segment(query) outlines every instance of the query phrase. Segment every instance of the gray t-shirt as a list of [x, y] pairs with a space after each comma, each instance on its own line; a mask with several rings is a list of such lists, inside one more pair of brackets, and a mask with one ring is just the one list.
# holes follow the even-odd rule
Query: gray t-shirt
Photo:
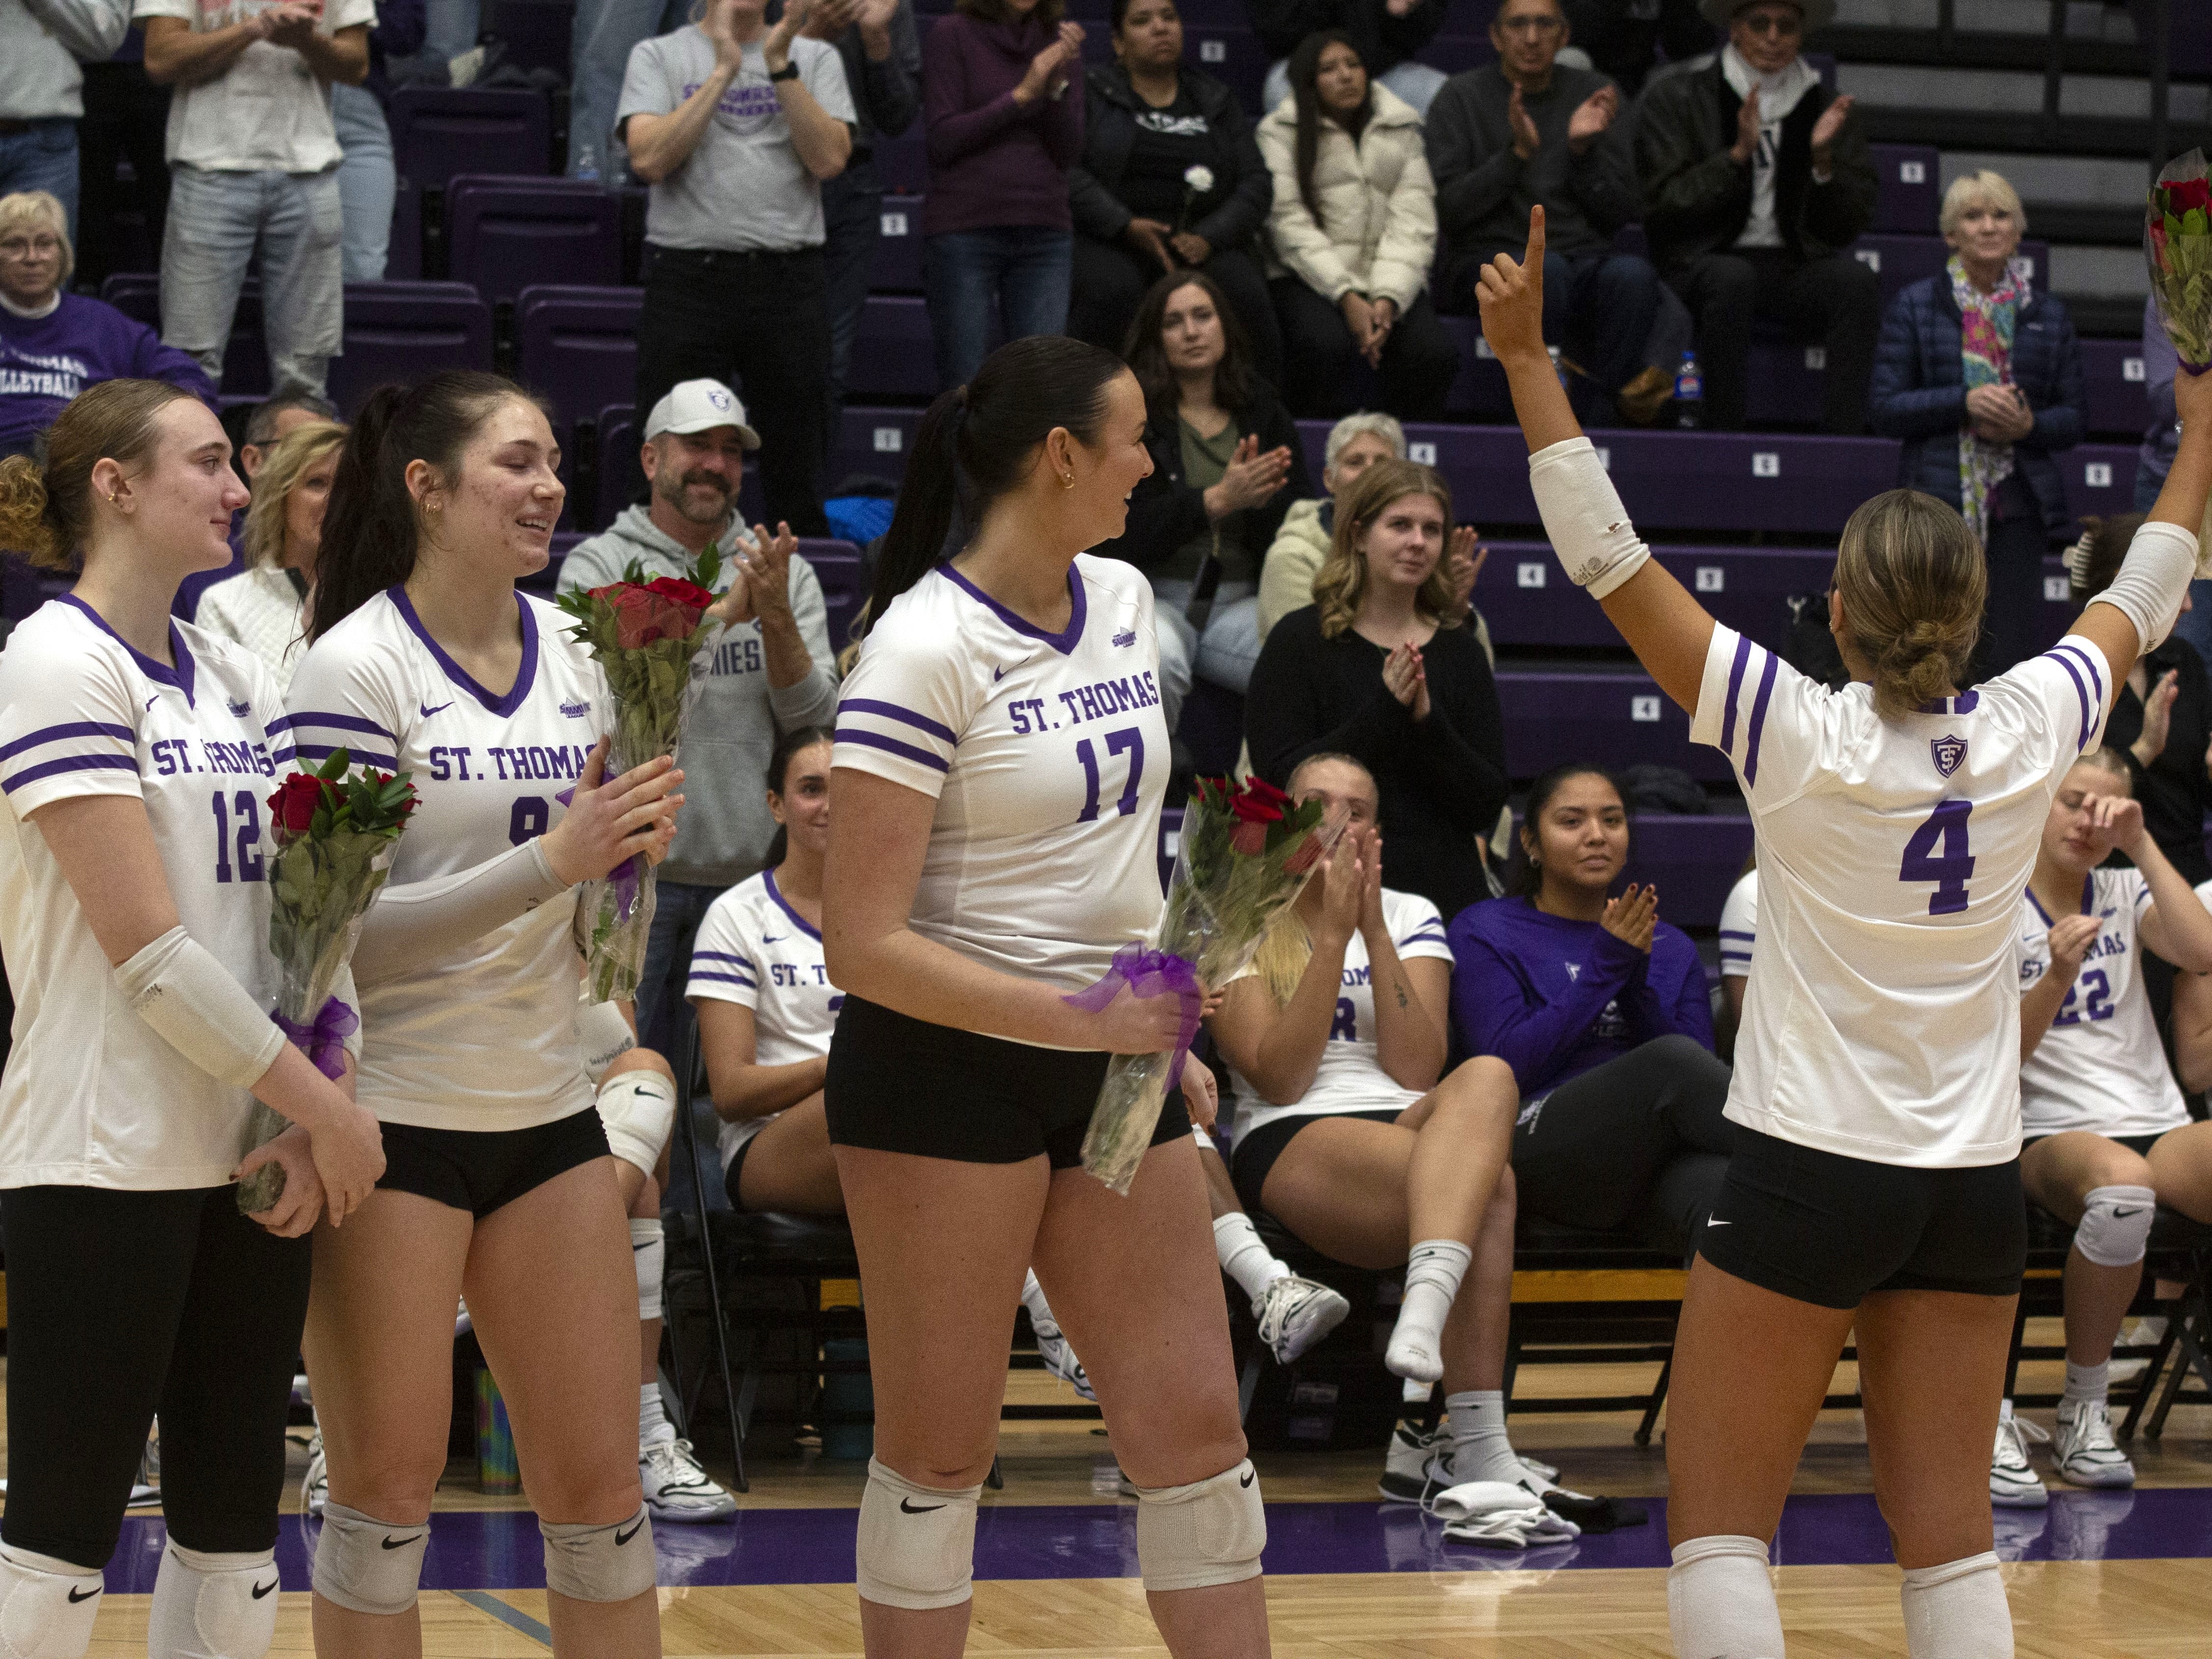
[[[646, 228], [648, 240], [663, 246], [701, 250], [784, 252], [821, 245], [825, 238], [820, 187], [799, 159], [758, 42], [746, 45], [741, 65], [692, 155], [672, 175], [651, 187]], [[617, 118], [617, 125], [633, 114], [669, 115], [708, 79], [714, 67], [714, 49], [699, 26], [692, 25], [639, 43], [630, 53]], [[858, 120], [839, 53], [831, 45], [803, 37], [792, 42], [791, 63], [799, 70], [802, 82], [828, 113], [851, 125]]]

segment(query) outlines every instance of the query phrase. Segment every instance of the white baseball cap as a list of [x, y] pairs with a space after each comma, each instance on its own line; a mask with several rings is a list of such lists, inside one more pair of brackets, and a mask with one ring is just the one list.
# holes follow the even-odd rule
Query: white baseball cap
[[745, 406], [728, 387], [716, 380], [702, 378], [678, 383], [652, 408], [641, 437], [647, 442], [666, 433], [690, 434], [723, 427], [734, 427], [745, 450], [759, 450], [762, 440], [748, 424]]

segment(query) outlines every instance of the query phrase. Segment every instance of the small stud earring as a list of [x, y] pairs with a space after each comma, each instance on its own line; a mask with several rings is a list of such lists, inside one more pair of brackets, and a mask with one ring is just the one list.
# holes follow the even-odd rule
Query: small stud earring
[[1061, 482], [1064, 489], [1073, 489], [1074, 483], [1072, 474], [1062, 474]]

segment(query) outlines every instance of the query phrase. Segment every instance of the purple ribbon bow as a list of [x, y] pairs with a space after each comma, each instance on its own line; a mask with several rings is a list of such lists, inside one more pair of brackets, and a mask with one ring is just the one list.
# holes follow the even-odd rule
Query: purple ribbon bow
[[627, 923], [635, 915], [641, 894], [642, 875], [646, 864], [643, 854], [632, 855], [610, 872], [606, 879], [617, 905], [619, 922]]
[[301, 1048], [324, 1075], [336, 1082], [343, 1073], [343, 1039], [358, 1030], [361, 1022], [355, 1010], [335, 995], [328, 999], [312, 1023], [296, 1023], [278, 1012], [271, 1017], [292, 1044]]
[[1203, 1007], [1203, 992], [1194, 964], [1180, 956], [1132, 942], [1116, 951], [1105, 975], [1083, 991], [1063, 997], [1062, 1000], [1085, 1012], [1096, 1012], [1108, 1006], [1125, 983], [1139, 999], [1171, 994], [1178, 998], [1182, 1010], [1180, 1029], [1164, 1086], [1170, 1092], [1178, 1088], [1183, 1064], [1199, 1028]]

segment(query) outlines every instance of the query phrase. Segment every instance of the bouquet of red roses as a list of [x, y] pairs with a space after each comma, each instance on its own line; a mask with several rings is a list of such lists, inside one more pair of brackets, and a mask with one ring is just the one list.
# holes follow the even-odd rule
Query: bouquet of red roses
[[1199, 1023], [1205, 988], [1223, 986], [1245, 969], [1275, 920], [1293, 900], [1342, 830], [1341, 822], [1324, 822], [1321, 803], [1294, 804], [1284, 793], [1255, 776], [1240, 787], [1227, 778], [1200, 778], [1184, 811], [1176, 861], [1152, 947], [1126, 945], [1101, 981], [1067, 1000], [1091, 1011], [1104, 1007], [1126, 982], [1139, 995], [1173, 994], [1182, 999], [1183, 1021], [1176, 1048], [1164, 1054], [1115, 1056], [1110, 1062], [1082, 1150], [1084, 1167], [1113, 1189], [1126, 1195], [1149, 1145], [1167, 1091], [1179, 1086], [1182, 1065]]
[[2152, 289], [2168, 336], [2184, 367], [2200, 374], [2212, 368], [2212, 189], [2205, 153], [2199, 148], [2166, 165], [2149, 192], [2146, 216], [2145, 243]]
[[[335, 1080], [343, 1074], [343, 1043], [360, 1024], [355, 1010], [331, 992], [349, 954], [360, 920], [388, 874], [389, 857], [419, 799], [407, 773], [388, 774], [366, 767], [351, 771], [349, 750], [339, 747], [316, 770], [296, 770], [283, 779], [268, 801], [276, 852], [269, 862], [270, 899], [270, 944], [283, 978], [275, 1022], [325, 1074]], [[246, 1214], [267, 1210], [282, 1195], [285, 1177], [282, 1166], [271, 1162], [240, 1182], [238, 1206]], [[257, 1101], [251, 1120], [250, 1147], [263, 1145], [289, 1126], [282, 1116]]]
[[[618, 582], [560, 596], [558, 605], [576, 621], [570, 635], [586, 645], [605, 674], [612, 702], [612, 726], [605, 775], [610, 778], [678, 749], [684, 721], [703, 682], [694, 661], [715, 630], [703, 625], [722, 560], [712, 544], [682, 576], [647, 579], [634, 560]], [[592, 1001], [610, 1001], [632, 996], [641, 972], [654, 900], [654, 879], [648, 860], [635, 854], [603, 880], [587, 884], [578, 899], [579, 915], [589, 919], [584, 939]]]

